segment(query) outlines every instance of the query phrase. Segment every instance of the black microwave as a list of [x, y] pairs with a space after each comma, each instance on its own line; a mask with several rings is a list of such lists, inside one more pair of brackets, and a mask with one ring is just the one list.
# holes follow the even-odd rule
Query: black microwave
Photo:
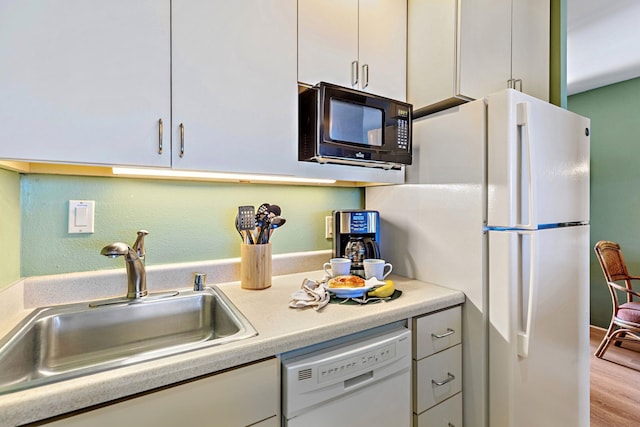
[[307, 88], [301, 87], [299, 93], [299, 160], [326, 163], [338, 163], [398, 170], [403, 165], [412, 164], [412, 105], [410, 104], [331, 84], [322, 82], [313, 87]]

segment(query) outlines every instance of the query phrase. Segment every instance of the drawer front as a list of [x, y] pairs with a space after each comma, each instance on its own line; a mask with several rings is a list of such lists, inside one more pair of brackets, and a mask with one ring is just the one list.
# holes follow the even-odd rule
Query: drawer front
[[461, 306], [457, 306], [450, 309], [427, 315], [414, 319], [413, 330], [414, 345], [413, 346], [413, 355], [414, 359], [420, 359], [458, 344], [461, 342]]
[[419, 415], [414, 415], [414, 427], [462, 427], [462, 393], [459, 393], [438, 405]]
[[414, 411], [419, 414], [428, 409], [446, 400], [461, 391], [462, 381], [461, 351], [462, 345], [457, 345], [444, 351], [418, 361], [414, 361]]

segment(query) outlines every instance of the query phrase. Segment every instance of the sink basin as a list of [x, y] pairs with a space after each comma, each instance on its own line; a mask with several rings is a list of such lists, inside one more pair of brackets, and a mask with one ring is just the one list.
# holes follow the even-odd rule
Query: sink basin
[[180, 291], [158, 296], [153, 295], [135, 300], [119, 299], [61, 305], [36, 309], [0, 341], [0, 394], [7, 393], [127, 365], [193, 350], [227, 343], [255, 336], [257, 332], [248, 321], [217, 287], [213, 286], [200, 291]]

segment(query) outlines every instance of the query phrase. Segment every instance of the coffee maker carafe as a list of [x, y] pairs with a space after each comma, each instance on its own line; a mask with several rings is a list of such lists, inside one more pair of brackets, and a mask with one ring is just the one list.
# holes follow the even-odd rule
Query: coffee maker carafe
[[351, 274], [364, 277], [364, 273], [363, 260], [370, 258], [380, 258], [379, 241], [379, 214], [377, 211], [363, 210], [346, 210], [344, 211], [334, 211], [333, 216], [334, 225], [333, 229], [334, 237], [334, 242], [333, 247], [334, 257], [344, 257], [351, 259]]

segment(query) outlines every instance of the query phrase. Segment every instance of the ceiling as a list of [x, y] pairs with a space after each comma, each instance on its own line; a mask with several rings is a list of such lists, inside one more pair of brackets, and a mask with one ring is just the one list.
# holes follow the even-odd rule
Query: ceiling
[[567, 0], [567, 91], [569, 95], [600, 87], [640, 76], [640, 0]]

